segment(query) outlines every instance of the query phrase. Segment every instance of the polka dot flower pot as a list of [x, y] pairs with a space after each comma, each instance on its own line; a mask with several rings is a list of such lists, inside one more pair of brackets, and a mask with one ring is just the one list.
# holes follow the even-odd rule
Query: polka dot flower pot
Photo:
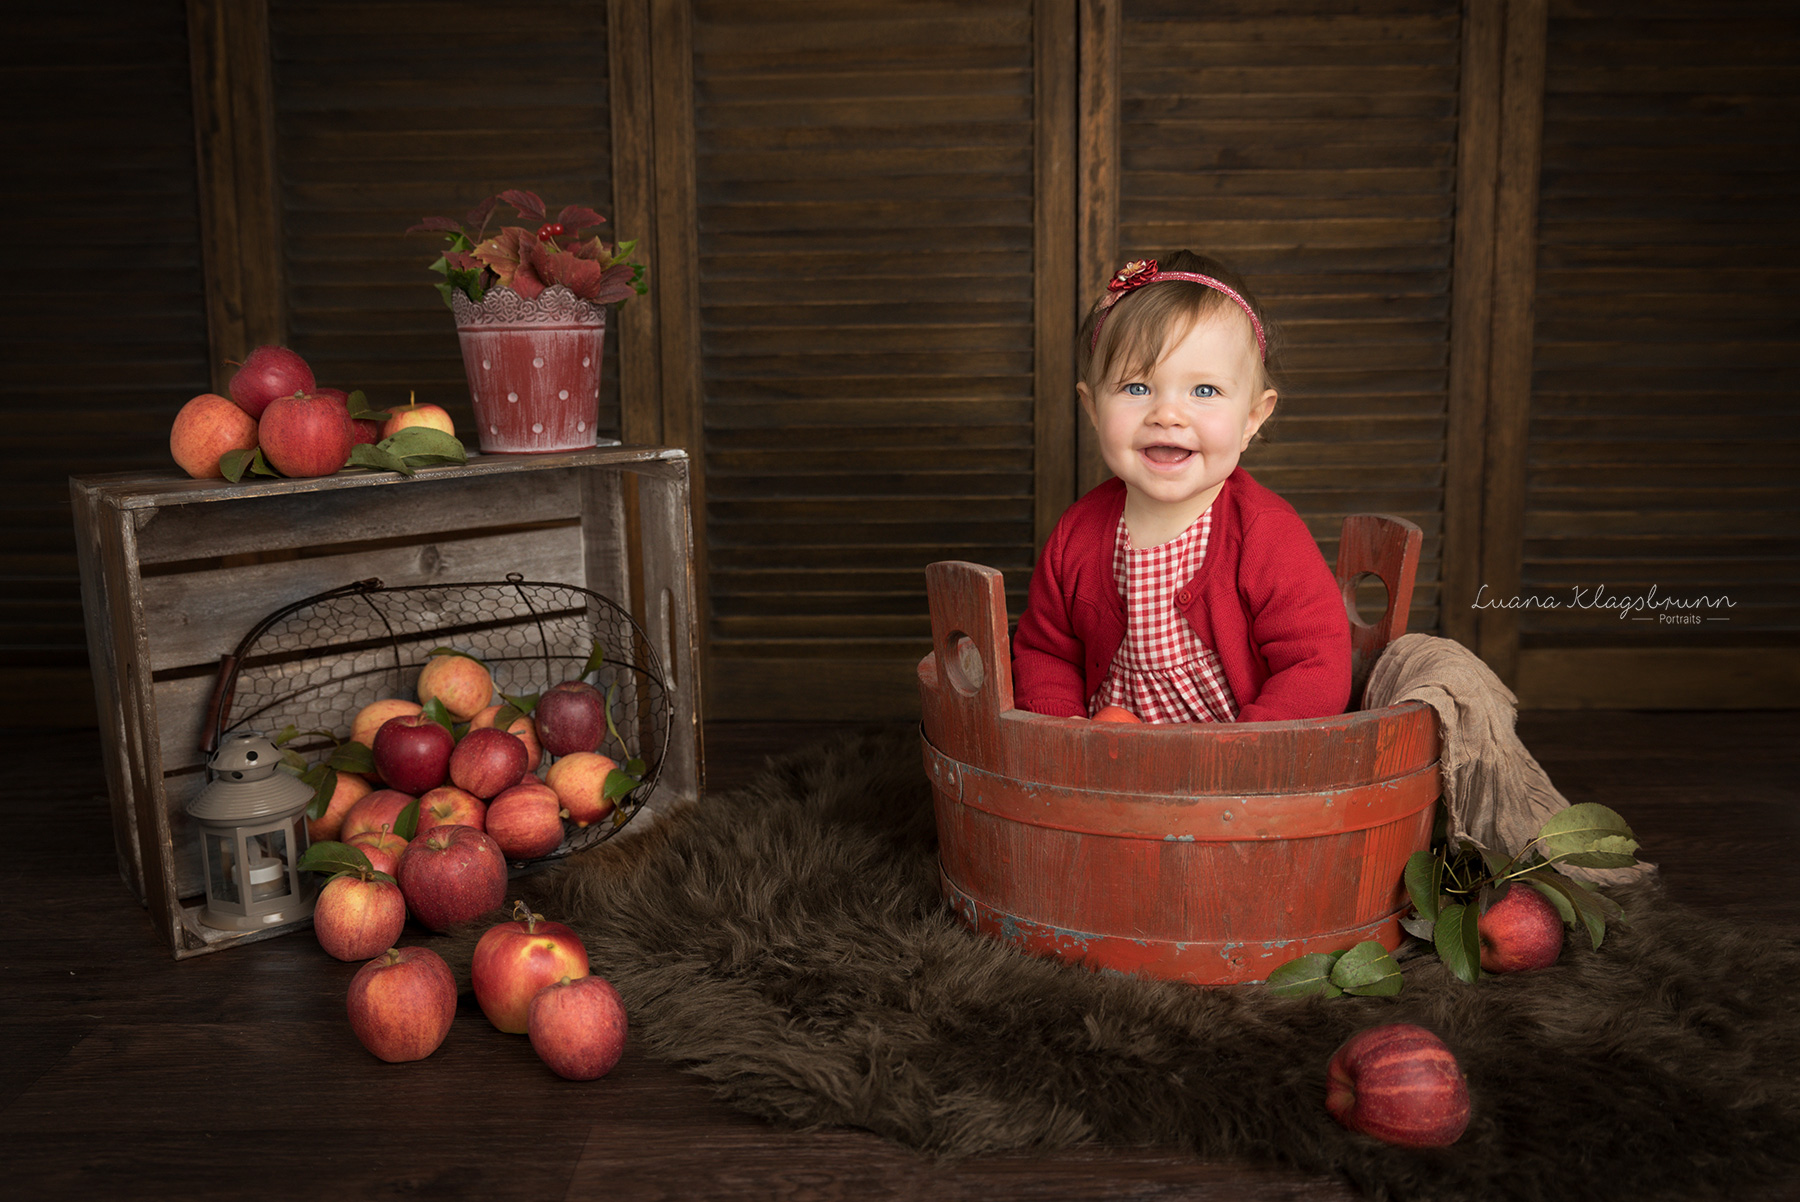
[[596, 446], [605, 310], [557, 284], [528, 301], [506, 286], [490, 289], [478, 305], [456, 291], [452, 295], [459, 338], [473, 403], [480, 449], [485, 453], [540, 453], [583, 449]]

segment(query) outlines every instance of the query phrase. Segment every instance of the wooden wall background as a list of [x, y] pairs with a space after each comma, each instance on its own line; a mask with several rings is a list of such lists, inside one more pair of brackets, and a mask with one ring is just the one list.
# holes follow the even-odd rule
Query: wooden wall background
[[[707, 716], [886, 717], [914, 711], [911, 666], [927, 641], [922, 566], [952, 556], [1003, 567], [1017, 607], [1037, 543], [1098, 468], [1072, 404], [1072, 329], [1117, 262], [1181, 245], [1210, 249], [1247, 270], [1284, 330], [1286, 390], [1273, 438], [1246, 462], [1299, 507], [1329, 555], [1343, 514], [1371, 508], [1407, 515], [1427, 532], [1412, 625], [1463, 639], [1536, 706], [1789, 706], [1800, 683], [1800, 408], [1795, 392], [1800, 21], [1786, 0], [1723, 0], [1704, 9], [1670, 0], [527, 0], [500, 11], [473, 0], [98, 0], [74, 17], [39, 9], [16, 19], [1, 65], [13, 172], [4, 193], [23, 271], [5, 325], [0, 401], [18, 435], [5, 443], [0, 672], [16, 721], [91, 715], [66, 492], [67, 475], [165, 464], [168, 420], [251, 345], [287, 341], [330, 382], [398, 402], [409, 389], [468, 415], [455, 335], [406, 225], [513, 185], [602, 208], [651, 265], [652, 295], [621, 308], [608, 337], [607, 433], [688, 447], [702, 466], [697, 512], [708, 606]], [[1641, 597], [1729, 599], [1697, 628], [1575, 605], [1576, 596]]]

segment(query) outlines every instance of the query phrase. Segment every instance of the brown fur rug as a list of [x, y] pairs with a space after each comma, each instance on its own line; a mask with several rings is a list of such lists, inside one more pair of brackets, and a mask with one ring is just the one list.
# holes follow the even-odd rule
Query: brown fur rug
[[[959, 927], [939, 898], [929, 792], [915, 735], [841, 738], [775, 762], [751, 787], [681, 810], [522, 884], [542, 911], [583, 931], [595, 966], [626, 998], [634, 1029], [650, 1051], [709, 1079], [731, 1105], [785, 1124], [859, 1126], [940, 1156], [1096, 1143], [1157, 1145], [1341, 1174], [1377, 1199], [1480, 1200], [1728, 1197], [1745, 1185], [1800, 1177], [1800, 949], [1792, 940], [1732, 927], [1664, 900], [1651, 884], [1616, 892], [1631, 920], [1596, 953], [1574, 942], [1553, 969], [1462, 985], [1429, 956], [1409, 961], [1403, 994], [1391, 999], [1270, 999], [1257, 989], [1209, 990], [1085, 971], [1027, 957]], [[1420, 1022], [1444, 1036], [1469, 1076], [1475, 1118], [1457, 1146], [1429, 1152], [1393, 1148], [1341, 1129], [1324, 1109], [1326, 1059], [1355, 1029], [1390, 1021]], [[445, 952], [463, 973], [480, 923], [455, 935]]]

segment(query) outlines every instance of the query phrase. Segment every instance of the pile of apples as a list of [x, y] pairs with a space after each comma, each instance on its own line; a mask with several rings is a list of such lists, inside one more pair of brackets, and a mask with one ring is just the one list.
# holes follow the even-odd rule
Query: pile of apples
[[[369, 1050], [389, 1060], [422, 1058], [441, 1044], [454, 1010], [455, 988], [440, 957], [426, 948], [395, 948], [408, 916], [438, 933], [492, 911], [505, 901], [508, 861], [546, 856], [562, 844], [566, 820], [581, 828], [608, 817], [636, 779], [598, 750], [609, 729], [606, 698], [582, 679], [566, 681], [544, 692], [528, 715], [497, 694], [487, 665], [464, 653], [440, 648], [418, 677], [417, 699], [378, 699], [357, 712], [345, 747], [366, 751], [371, 773], [337, 771], [322, 811], [309, 820], [309, 849], [300, 867], [332, 874], [315, 903], [313, 927], [321, 947], [340, 961], [368, 960], [351, 987], [351, 1023]], [[475, 992], [490, 1020], [502, 1030], [526, 1033], [542, 989], [545, 1032], [578, 1025], [574, 1016], [612, 1013], [618, 998], [604, 982], [587, 983], [587, 956], [574, 932], [526, 912], [517, 917], [524, 935], [514, 950], [537, 968], [497, 969], [488, 944], [515, 945], [497, 926], [476, 949]], [[565, 1035], [546, 1033], [539, 1053], [557, 1071], [568, 1077], [606, 1058]], [[599, 1025], [623, 1033], [623, 1012]], [[496, 726], [502, 709], [513, 715], [505, 731]], [[537, 773], [547, 754], [557, 757], [541, 778]]]
[[[607, 981], [591, 974], [588, 955], [577, 934], [564, 924], [547, 921], [519, 901], [512, 921], [493, 925], [478, 941], [472, 963], [472, 984], [477, 1001], [491, 1024], [503, 1032], [526, 1035], [541, 1060], [560, 1076], [572, 1080], [594, 1080], [608, 1073], [621, 1058], [628, 1031], [627, 1015], [619, 994]], [[365, 1048], [385, 1062], [421, 1060], [441, 1047], [453, 1023], [458, 998], [454, 976], [443, 958], [427, 947], [391, 947], [358, 970], [348, 990], [347, 1007], [351, 1028]]]
[[352, 417], [350, 394], [341, 389], [317, 386], [313, 371], [301, 356], [286, 347], [267, 345], [252, 350], [228, 383], [229, 399], [210, 392], [193, 397], [180, 409], [171, 428], [170, 449], [176, 464], [192, 478], [223, 478], [228, 474], [220, 462], [227, 456], [261, 453], [267, 464], [282, 476], [298, 478], [331, 475], [345, 466], [355, 445], [377, 443], [410, 426], [422, 426], [455, 436], [451, 416], [438, 405], [415, 403], [387, 408], [383, 420]]

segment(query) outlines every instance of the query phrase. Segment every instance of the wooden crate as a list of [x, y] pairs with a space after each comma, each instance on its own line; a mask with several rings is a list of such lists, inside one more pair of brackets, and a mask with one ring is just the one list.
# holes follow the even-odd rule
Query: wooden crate
[[669, 748], [648, 813], [700, 796], [703, 778], [696, 672], [698, 633], [689, 505], [689, 461], [683, 451], [651, 447], [612, 447], [558, 454], [472, 457], [464, 466], [425, 469], [411, 479], [387, 472], [240, 484], [185, 479], [171, 473], [135, 473], [73, 478], [71, 485], [88, 640], [121, 875], [148, 907], [178, 958], [280, 933], [302, 923], [245, 933], [215, 931], [196, 921], [203, 889], [198, 836], [183, 807], [206, 784], [202, 726], [220, 660], [266, 613], [327, 589], [374, 576], [389, 585], [497, 580], [515, 571], [527, 579], [582, 584], [632, 611], [662, 660], [675, 710]]

